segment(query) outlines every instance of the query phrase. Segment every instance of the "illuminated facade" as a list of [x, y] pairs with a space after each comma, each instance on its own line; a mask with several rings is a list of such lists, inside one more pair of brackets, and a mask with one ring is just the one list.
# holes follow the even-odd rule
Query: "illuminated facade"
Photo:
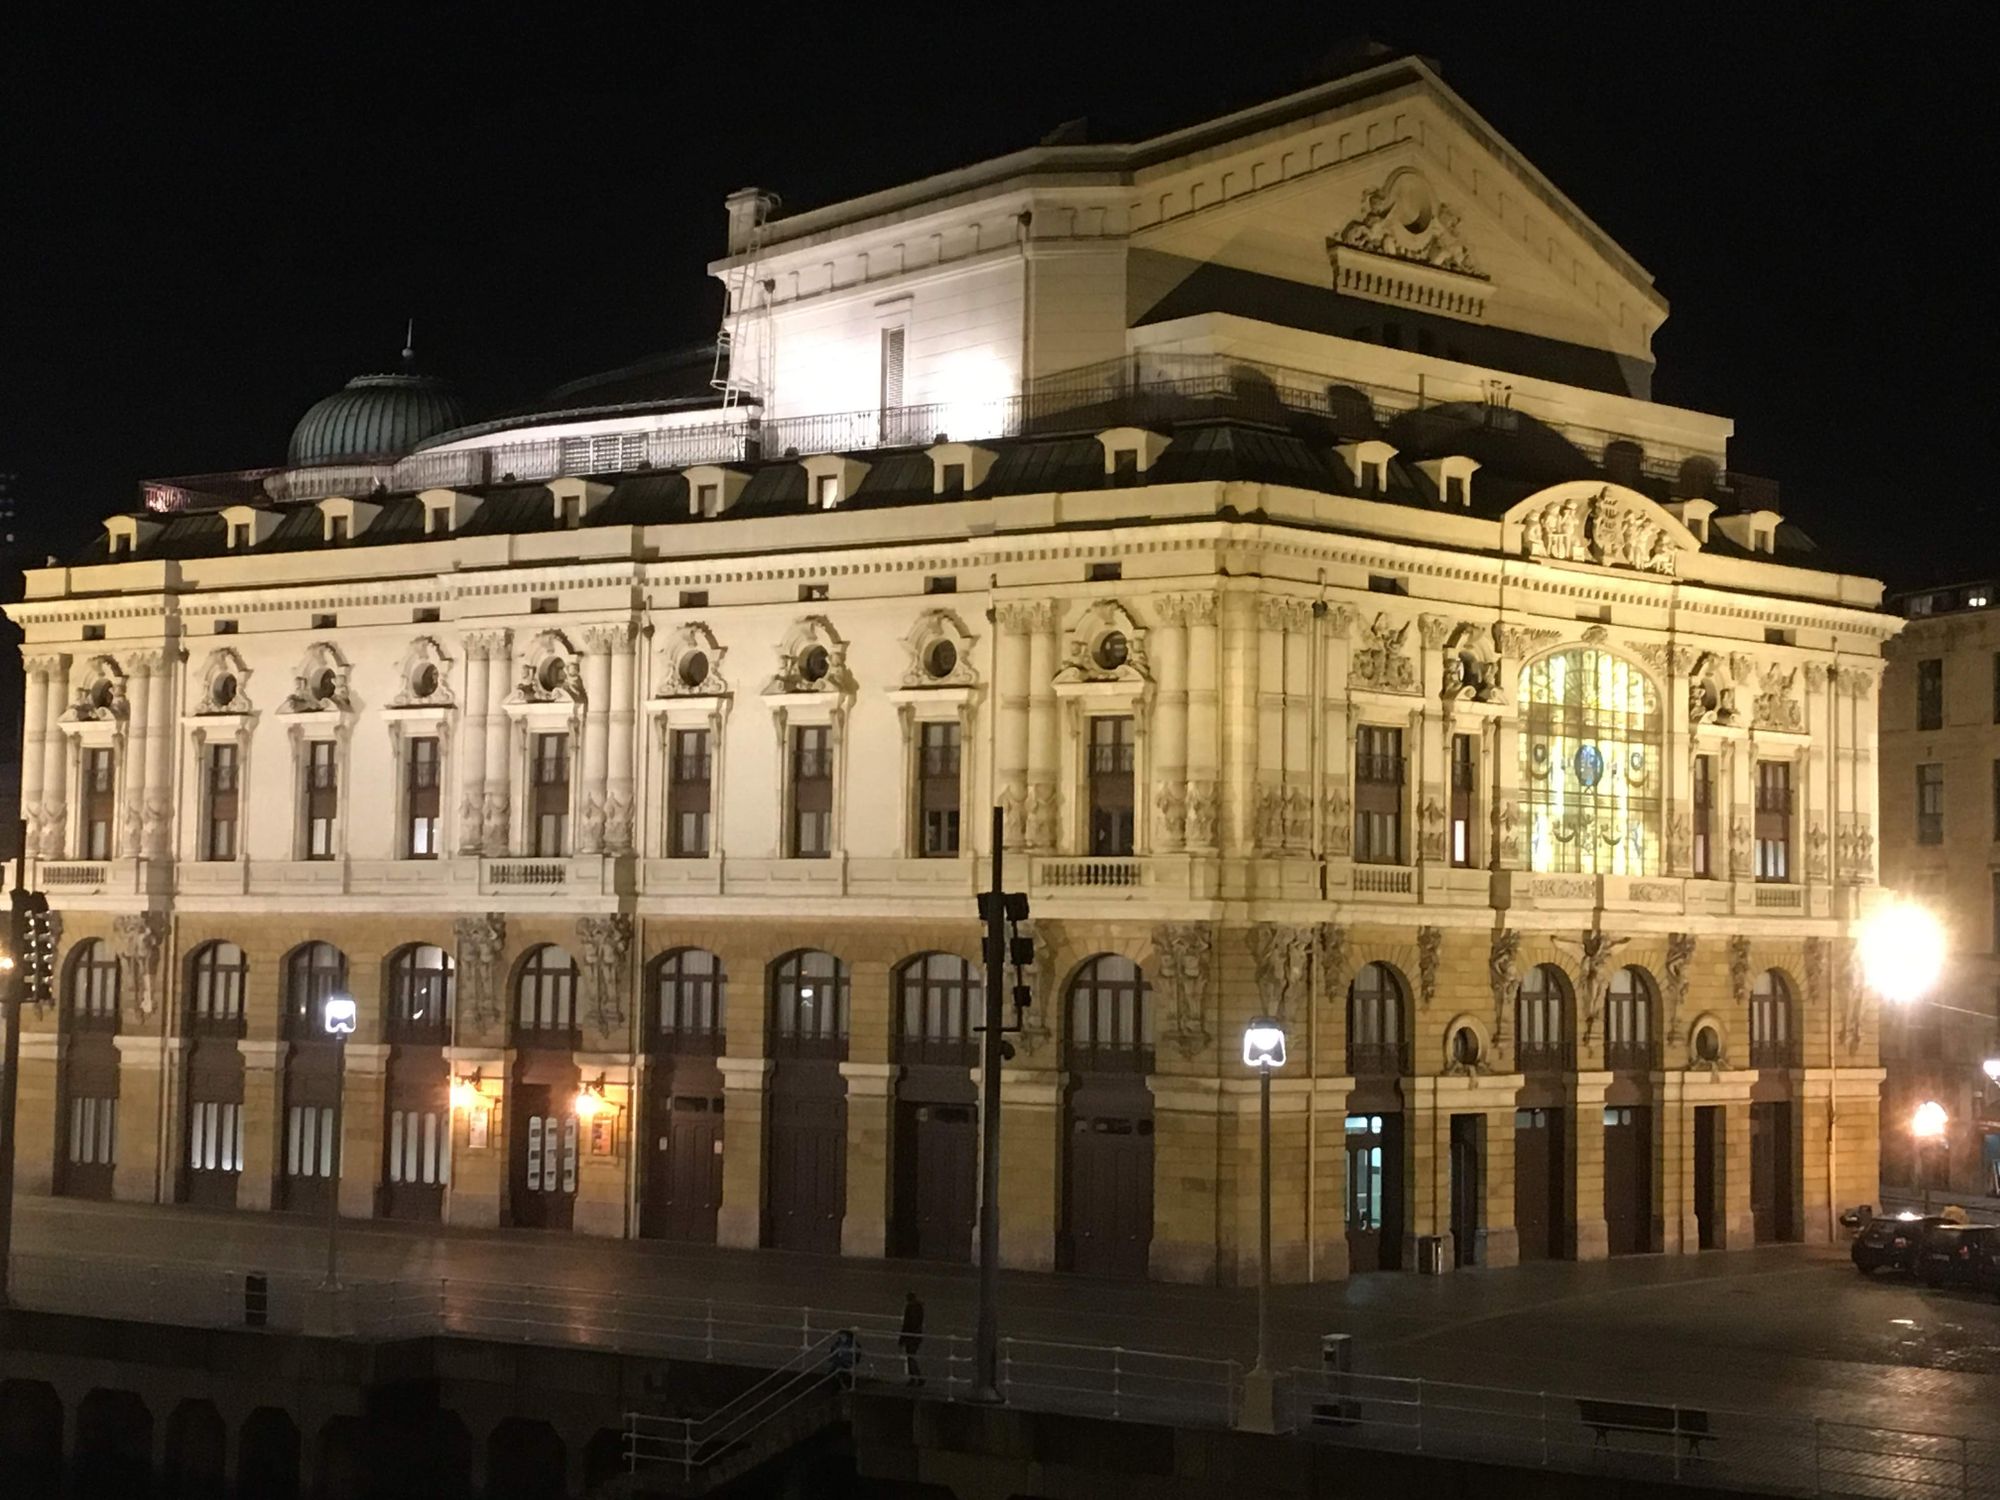
[[[1646, 398], [1662, 302], [1644, 273], [1417, 61], [1391, 61], [1242, 114], [1134, 145], [1052, 145], [795, 216], [753, 191], [729, 200], [727, 354], [717, 384], [639, 368], [559, 392], [537, 413], [476, 424], [413, 370], [359, 382], [303, 423], [287, 469], [161, 483], [84, 558], [28, 577], [26, 775], [33, 874], [63, 910], [66, 1001], [30, 1019], [23, 1074], [23, 1186], [134, 1199], [408, 1219], [963, 1260], [970, 1254], [977, 1136], [971, 1026], [982, 984], [973, 904], [992, 807], [1034, 910], [1033, 1006], [1004, 1081], [1003, 1250], [1010, 1264], [1203, 1281], [1255, 1272], [1257, 1094], [1236, 1042], [1253, 1014], [1285, 1019], [1290, 1060], [1274, 1082], [1278, 1266], [1293, 1279], [1411, 1265], [1434, 1238], [1447, 1266], [1827, 1236], [1836, 1207], [1874, 1197], [1878, 1081], [1873, 1014], [1845, 955], [1875, 885], [1875, 694], [1887, 617], [1876, 584], [1824, 570], [1767, 485], [1727, 472], [1728, 422]], [[331, 993], [360, 1005], [343, 1059], [313, 1023]]]

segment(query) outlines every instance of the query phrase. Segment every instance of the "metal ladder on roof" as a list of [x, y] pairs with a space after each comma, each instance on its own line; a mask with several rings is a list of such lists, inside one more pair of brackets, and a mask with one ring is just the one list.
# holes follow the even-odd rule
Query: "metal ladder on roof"
[[[726, 303], [718, 334], [710, 386], [721, 393], [723, 410], [734, 409], [746, 395], [761, 397], [765, 394], [765, 377], [769, 356], [769, 290], [763, 283], [761, 260], [768, 217], [778, 201], [775, 195], [761, 192], [754, 200], [746, 236], [740, 254], [725, 283]], [[739, 368], [735, 352], [747, 344], [753, 350], [755, 369]]]

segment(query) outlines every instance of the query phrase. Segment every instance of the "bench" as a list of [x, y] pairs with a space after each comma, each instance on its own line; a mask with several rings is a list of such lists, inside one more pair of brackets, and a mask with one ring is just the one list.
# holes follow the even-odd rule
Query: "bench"
[[1578, 1399], [1577, 1404], [1580, 1420], [1595, 1433], [1595, 1446], [1605, 1446], [1615, 1433], [1662, 1434], [1687, 1440], [1689, 1454], [1699, 1454], [1701, 1443], [1710, 1438], [1708, 1414], [1706, 1410], [1610, 1400]]

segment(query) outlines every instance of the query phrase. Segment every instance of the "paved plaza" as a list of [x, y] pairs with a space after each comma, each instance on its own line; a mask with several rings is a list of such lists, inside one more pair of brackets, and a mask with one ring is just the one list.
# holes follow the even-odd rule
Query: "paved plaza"
[[[1353, 1334], [1357, 1368], [1367, 1372], [1798, 1415], [1990, 1438], [2000, 1437], [2000, 1304], [1989, 1298], [1856, 1275], [1842, 1249], [1787, 1246], [1692, 1257], [1644, 1256], [1584, 1264], [1559, 1262], [1430, 1278], [1394, 1273], [1274, 1291], [1272, 1321], [1280, 1366], [1313, 1362], [1320, 1332]], [[633, 1291], [849, 1313], [895, 1314], [908, 1287], [927, 1302], [933, 1333], [970, 1330], [976, 1285], [970, 1268], [721, 1250], [515, 1231], [471, 1232], [346, 1222], [341, 1231], [343, 1270], [351, 1278], [428, 1278]], [[1003, 1331], [1015, 1336], [1237, 1358], [1247, 1365], [1254, 1351], [1254, 1290], [1111, 1282], [1062, 1275], [1004, 1275]], [[165, 1262], [312, 1274], [324, 1265], [324, 1227], [281, 1216], [21, 1199], [16, 1244], [22, 1254], [132, 1255]]]

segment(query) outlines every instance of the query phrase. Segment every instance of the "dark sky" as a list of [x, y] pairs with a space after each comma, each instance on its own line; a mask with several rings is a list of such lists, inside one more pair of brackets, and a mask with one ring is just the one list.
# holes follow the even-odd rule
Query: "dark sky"
[[1735, 468], [1780, 478], [1787, 512], [1836, 548], [1903, 582], [1991, 569], [1992, 378], [1977, 320], [1992, 313], [1993, 94], [1972, 6], [1277, 5], [929, 7], [900, 16], [881, 6], [657, 5], [626, 11], [570, 3], [544, 23], [507, 7], [407, 4], [396, 12], [322, 5], [307, 27], [126, 20], [138, 8], [68, 8], [80, 21], [15, 23], [0, 65], [0, 201], [7, 223], [0, 300], [0, 468], [20, 471], [27, 534], [62, 547], [135, 498], [137, 479], [277, 462], [297, 415], [350, 375], [391, 361], [412, 313], [423, 359], [490, 404], [712, 333], [719, 297], [700, 269], [721, 247], [723, 194], [753, 181], [804, 207], [1016, 148], [1080, 114], [1106, 140], [1285, 92], [1341, 40], [1365, 33], [1437, 58], [1448, 81], [1654, 275], [1673, 311], [1658, 340], [1657, 398], [1736, 417]]

